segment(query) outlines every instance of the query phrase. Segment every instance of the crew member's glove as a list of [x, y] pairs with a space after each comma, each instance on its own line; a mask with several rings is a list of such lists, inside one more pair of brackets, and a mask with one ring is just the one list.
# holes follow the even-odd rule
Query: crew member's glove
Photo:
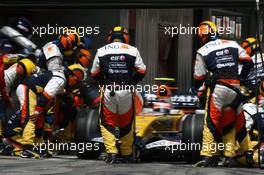
[[35, 109], [35, 114], [37, 114], [38, 115], [43, 113], [44, 112], [44, 108], [40, 106], [36, 106]]
[[44, 108], [39, 106], [36, 106], [35, 109], [34, 115], [30, 116], [31, 122], [32, 120], [35, 124], [36, 123], [39, 117], [43, 114], [44, 110]]
[[205, 107], [206, 99], [206, 89], [207, 89], [205, 85], [201, 86], [198, 90], [198, 93], [197, 93], [199, 100], [200, 104], [202, 108]]
[[84, 100], [79, 97], [78, 95], [74, 95], [74, 99], [73, 97], [74, 101], [74, 106], [76, 107], [80, 107], [84, 106]]

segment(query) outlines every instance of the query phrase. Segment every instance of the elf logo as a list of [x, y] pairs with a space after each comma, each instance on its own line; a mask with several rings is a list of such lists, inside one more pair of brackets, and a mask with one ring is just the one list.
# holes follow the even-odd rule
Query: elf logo
[[216, 56], [220, 56], [227, 55], [230, 53], [228, 49], [226, 49], [216, 52]]
[[126, 59], [124, 55], [119, 55], [115, 56], [111, 56], [110, 59], [112, 61], [125, 61], [125, 59]]

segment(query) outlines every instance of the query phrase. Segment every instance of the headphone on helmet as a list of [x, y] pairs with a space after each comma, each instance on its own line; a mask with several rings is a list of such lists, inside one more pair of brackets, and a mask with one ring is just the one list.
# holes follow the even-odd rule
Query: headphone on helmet
[[129, 43], [129, 35], [128, 30], [120, 26], [117, 26], [115, 27], [110, 31], [107, 39], [108, 43], [112, 43], [115, 39], [121, 39], [122, 41], [123, 42], [127, 44]]

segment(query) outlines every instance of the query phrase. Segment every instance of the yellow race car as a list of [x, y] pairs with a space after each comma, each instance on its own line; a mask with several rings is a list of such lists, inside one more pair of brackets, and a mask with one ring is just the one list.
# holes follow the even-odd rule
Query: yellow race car
[[[188, 162], [194, 162], [200, 160], [199, 151], [201, 147], [204, 115], [204, 111], [197, 108], [198, 98], [192, 95], [180, 94], [169, 92], [172, 88], [166, 85], [162, 85], [165, 90], [156, 94], [143, 94], [144, 104], [143, 111], [135, 116], [135, 121], [134, 125], [135, 129], [134, 149], [136, 158], [143, 160], [153, 159], [154, 157], [173, 158], [182, 158]], [[100, 134], [99, 123], [99, 116], [98, 109], [83, 109], [77, 118], [76, 142], [81, 143], [86, 143], [99, 144], [101, 149], [93, 149], [77, 154], [81, 158], [96, 159], [104, 149], [103, 144], [103, 140]]]

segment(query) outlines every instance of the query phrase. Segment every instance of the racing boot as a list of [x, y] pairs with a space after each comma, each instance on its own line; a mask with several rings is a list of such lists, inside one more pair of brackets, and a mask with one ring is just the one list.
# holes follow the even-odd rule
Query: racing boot
[[47, 145], [49, 143], [41, 143], [43, 144], [39, 144], [42, 146], [39, 146], [39, 152], [38, 150], [39, 155], [43, 158], [50, 158], [54, 155], [53, 154], [52, 150], [49, 149]]
[[130, 155], [125, 155], [127, 156], [122, 156], [122, 163], [133, 163], [134, 161], [132, 156]]
[[22, 147], [17, 146], [13, 148], [12, 153], [13, 156], [21, 156], [21, 154], [23, 151]]
[[2, 138], [1, 140], [0, 138], [0, 154], [3, 155], [10, 155], [8, 156], [12, 155], [13, 146], [6, 141], [7, 139], [6, 138]]
[[32, 145], [24, 145], [23, 148], [23, 152], [22, 150], [21, 157], [24, 158], [29, 158], [40, 159], [40, 155], [37, 150], [34, 149]]
[[13, 141], [9, 138], [4, 138], [3, 140], [3, 144], [5, 145], [3, 153], [3, 155], [16, 156], [20, 156], [20, 155], [22, 151], [22, 145]]
[[260, 168], [264, 168], [264, 145], [263, 143], [260, 147], [260, 152], [259, 150], [260, 156], [259, 154], [260, 158], [259, 160], [260, 160], [259, 166], [260, 164]]
[[210, 157], [204, 157], [203, 160], [200, 161], [195, 164], [195, 167], [214, 167], [218, 166], [219, 157], [217, 156], [214, 156]]
[[102, 152], [98, 158], [98, 160], [101, 160], [106, 161], [106, 160], [108, 157], [108, 155], [104, 152]]
[[2, 154], [9, 156], [11, 156], [14, 148], [12, 145], [6, 145], [4, 151], [4, 153]]
[[232, 157], [227, 157], [226, 156], [225, 161], [223, 165], [230, 168], [235, 167], [239, 167], [239, 165], [236, 160]]
[[108, 154], [107, 158], [105, 160], [106, 163], [111, 164], [115, 164], [120, 163], [118, 161], [117, 154]]
[[253, 156], [254, 155], [253, 151], [248, 151], [246, 152], [245, 153], [246, 161], [248, 169], [249, 168], [253, 168], [254, 167], [254, 163]]

